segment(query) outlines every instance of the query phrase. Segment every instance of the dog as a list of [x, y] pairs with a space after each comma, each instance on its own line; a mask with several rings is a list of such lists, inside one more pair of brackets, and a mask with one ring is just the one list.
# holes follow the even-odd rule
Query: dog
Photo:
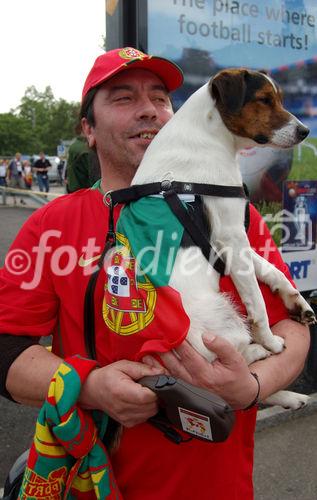
[[[309, 134], [309, 129], [283, 107], [281, 91], [277, 85], [267, 74], [243, 68], [223, 69], [194, 93], [157, 134], [147, 149], [131, 185], [140, 185], [169, 179], [182, 182], [242, 186], [242, 179], [236, 155], [240, 149], [253, 146], [284, 148], [290, 148], [301, 142]], [[169, 284], [180, 294], [185, 311], [190, 319], [190, 327], [186, 338], [207, 360], [214, 361], [215, 355], [206, 348], [202, 340], [202, 334], [210, 331], [230, 341], [244, 357], [248, 364], [283, 350], [284, 340], [271, 332], [262, 295], [257, 280], [267, 284], [274, 293], [278, 293], [289, 311], [303, 323], [309, 325], [315, 322], [314, 312], [305, 300], [280, 271], [253, 251], [246, 236], [245, 224], [246, 199], [211, 196], [203, 196], [202, 201], [206, 217], [211, 229], [211, 240], [218, 252], [225, 256], [226, 269], [233, 281], [247, 310], [247, 322], [237, 311], [226, 295], [219, 293], [219, 275], [207, 261], [198, 247], [193, 265], [196, 270], [191, 273], [188, 287], [188, 277], [182, 273], [182, 264], [192, 252], [192, 247], [182, 247], [178, 250]], [[266, 404], [278, 404], [286, 408], [296, 409], [306, 404], [309, 397], [287, 391], [279, 391], [266, 400]], [[167, 173], [162, 179], [162, 171]]]

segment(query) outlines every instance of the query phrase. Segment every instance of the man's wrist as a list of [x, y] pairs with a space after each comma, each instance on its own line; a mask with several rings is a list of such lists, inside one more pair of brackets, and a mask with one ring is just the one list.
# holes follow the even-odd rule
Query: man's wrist
[[249, 405], [245, 408], [244, 409], [245, 411], [250, 409], [257, 405], [259, 401], [260, 392], [261, 388], [259, 379], [258, 375], [254, 372], [250, 372], [251, 376], [253, 377], [256, 382], [256, 394], [254, 398]]
[[96, 366], [89, 374], [84, 383], [82, 387], [79, 399], [80, 406], [85, 409], [91, 410], [94, 409], [99, 409], [98, 402], [98, 398], [95, 396], [96, 392], [96, 386], [97, 382], [96, 379], [96, 375], [98, 375], [97, 371], [101, 367]]

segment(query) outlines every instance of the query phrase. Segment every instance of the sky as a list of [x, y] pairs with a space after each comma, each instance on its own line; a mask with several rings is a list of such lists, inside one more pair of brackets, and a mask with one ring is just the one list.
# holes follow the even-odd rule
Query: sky
[[1, 71], [0, 82], [0, 113], [6, 113], [19, 105], [27, 87], [33, 85], [40, 91], [44, 91], [45, 87], [51, 85], [55, 99], [63, 98], [68, 101], [79, 101], [84, 81], [96, 57], [102, 53], [102, 38], [105, 34], [105, 0], [0, 0], [1, 35], [0, 64]]

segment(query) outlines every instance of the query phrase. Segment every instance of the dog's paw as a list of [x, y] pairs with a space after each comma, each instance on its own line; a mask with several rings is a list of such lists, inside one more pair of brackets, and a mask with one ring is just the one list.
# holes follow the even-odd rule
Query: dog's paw
[[290, 311], [290, 318], [301, 323], [308, 326], [311, 326], [317, 323], [316, 318], [314, 311], [311, 309], [305, 309], [307, 310], [300, 309], [296, 309], [298, 310], [294, 310]]
[[307, 405], [310, 399], [310, 397], [306, 395], [293, 392], [289, 391], [279, 391], [272, 395], [265, 400], [264, 403], [272, 406], [277, 405], [281, 406], [285, 409], [289, 409], [296, 410], [301, 409]]
[[253, 343], [246, 346], [241, 353], [245, 359], [248, 365], [258, 360], [264, 359], [270, 356], [272, 353], [266, 349], [261, 345], [256, 343]]
[[293, 290], [295, 291], [288, 295], [285, 299], [285, 304], [288, 309], [290, 313], [290, 317], [295, 320], [303, 324], [310, 326], [316, 323], [316, 317], [314, 311], [306, 301], [297, 290]]
[[287, 409], [291, 409], [295, 410], [304, 408], [308, 403], [309, 399], [310, 399], [309, 396], [295, 393], [291, 393], [290, 392], [291, 396], [288, 401], [284, 402], [283, 403], [283, 408]]
[[275, 335], [272, 334], [266, 338], [263, 344], [264, 347], [268, 350], [275, 354], [277, 354], [283, 351], [284, 347], [284, 340], [282, 337]]

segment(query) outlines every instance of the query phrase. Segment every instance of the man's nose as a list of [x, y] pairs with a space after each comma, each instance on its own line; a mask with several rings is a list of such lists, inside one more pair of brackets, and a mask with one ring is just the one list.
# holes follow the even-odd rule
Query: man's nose
[[158, 115], [156, 106], [155, 105], [151, 99], [147, 97], [145, 97], [140, 100], [136, 114], [136, 115], [138, 119], [156, 119]]

